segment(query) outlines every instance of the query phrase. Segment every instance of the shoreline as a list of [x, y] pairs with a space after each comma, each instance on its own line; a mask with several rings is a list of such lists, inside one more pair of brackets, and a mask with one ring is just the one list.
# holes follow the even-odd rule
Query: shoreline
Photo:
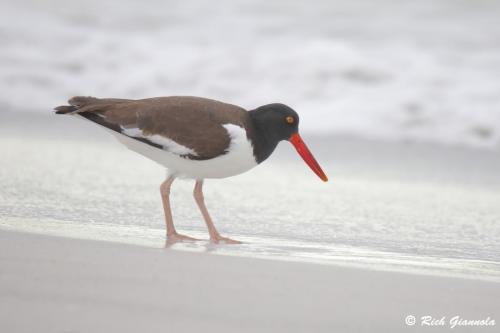
[[[29, 222], [25, 218], [11, 221], [0, 221], [0, 232], [18, 232], [42, 236], [57, 237], [68, 239], [94, 241], [135, 246], [152, 249], [163, 249], [170, 248], [175, 251], [200, 253], [204, 252], [217, 255], [285, 262], [291, 262], [362, 269], [374, 271], [400, 273], [417, 275], [456, 278], [500, 283], [500, 262], [459, 258], [444, 258], [377, 251], [370, 249], [348, 247], [337, 244], [326, 245], [308, 242], [294, 242], [288, 239], [250, 237], [241, 235], [235, 236], [244, 243], [240, 245], [221, 246], [208, 242], [206, 232], [195, 230], [178, 229], [202, 240], [194, 242], [183, 242], [172, 244], [165, 244], [164, 230], [133, 226], [117, 226], [112, 224], [89, 225], [85, 226], [69, 222], [65, 223], [55, 220], [51, 223], [44, 219], [42, 227], [37, 219]], [[293, 252], [280, 250], [284, 248], [295, 248]]]
[[[398, 332], [409, 328], [404, 321], [409, 314], [419, 318], [426, 315], [451, 318], [458, 315], [465, 319], [478, 320], [488, 317], [498, 321], [496, 310], [500, 308], [500, 290], [497, 283], [448, 277], [439, 277], [375, 271], [365, 269], [257, 259], [147, 248], [113, 243], [0, 231], [0, 256], [1, 278], [0, 327], [7, 332], [42, 331], [69, 331], [76, 329], [99, 332], [110, 331], [132, 332], [164, 329], [186, 331], [205, 330], [225, 332], [298, 332], [302, 331], [331, 332], [337, 330], [345, 332], [366, 332], [375, 331]], [[453, 330], [470, 332], [475, 327], [457, 327]], [[494, 326], [475, 328], [483, 332], [494, 331]], [[413, 329], [429, 329], [416, 325]]]

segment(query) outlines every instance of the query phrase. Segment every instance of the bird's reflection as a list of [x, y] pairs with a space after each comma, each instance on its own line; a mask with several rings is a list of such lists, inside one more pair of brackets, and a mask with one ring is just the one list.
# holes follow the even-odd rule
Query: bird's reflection
[[206, 252], [208, 253], [215, 252], [222, 249], [234, 248], [236, 244], [216, 243], [209, 240], [202, 240], [190, 241], [174, 239], [170, 239], [166, 236], [164, 243], [164, 249], [187, 250], [194, 250], [197, 252]]

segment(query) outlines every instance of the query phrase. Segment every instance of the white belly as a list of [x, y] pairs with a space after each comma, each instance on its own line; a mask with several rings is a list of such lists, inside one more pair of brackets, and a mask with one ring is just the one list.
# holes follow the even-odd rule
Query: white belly
[[118, 140], [130, 149], [160, 164], [167, 168], [169, 173], [179, 177], [196, 179], [215, 178], [225, 178], [240, 174], [249, 170], [257, 165], [253, 153], [253, 148], [250, 141], [246, 138], [246, 131], [241, 127], [231, 124], [226, 124], [225, 127], [231, 139], [229, 148], [226, 153], [218, 157], [207, 160], [192, 160], [149, 145], [114, 131], [110, 131]]

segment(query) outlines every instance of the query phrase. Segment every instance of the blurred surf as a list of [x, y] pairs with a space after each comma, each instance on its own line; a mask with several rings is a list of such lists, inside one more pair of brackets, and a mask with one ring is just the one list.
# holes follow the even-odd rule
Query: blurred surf
[[146, 97], [181, 94], [211, 97], [251, 108], [271, 102], [284, 102], [300, 112], [304, 133], [340, 134], [397, 141], [421, 141], [498, 148], [500, 141], [500, 96], [498, 88], [500, 67], [500, 3], [495, 1], [459, 2], [451, 0], [395, 1], [266, 1], [262, 0], [218, 1], [218, 7], [207, 1], [111, 1], [52, 1], [21, 0], [17, 1], [0, 1], [0, 73], [1, 109], [44, 112], [73, 95], [95, 95], [101, 97]]

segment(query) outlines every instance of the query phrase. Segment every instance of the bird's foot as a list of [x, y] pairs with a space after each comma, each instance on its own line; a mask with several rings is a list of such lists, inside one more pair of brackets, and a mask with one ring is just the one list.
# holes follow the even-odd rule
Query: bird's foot
[[200, 239], [195, 238], [177, 233], [173, 233], [171, 234], [167, 234], [167, 241], [170, 243], [186, 241], [199, 241]]
[[212, 243], [221, 244], [219, 243], [230, 244], [242, 244], [242, 242], [228, 238], [229, 237], [224, 237], [220, 235], [210, 236], [210, 240]]

